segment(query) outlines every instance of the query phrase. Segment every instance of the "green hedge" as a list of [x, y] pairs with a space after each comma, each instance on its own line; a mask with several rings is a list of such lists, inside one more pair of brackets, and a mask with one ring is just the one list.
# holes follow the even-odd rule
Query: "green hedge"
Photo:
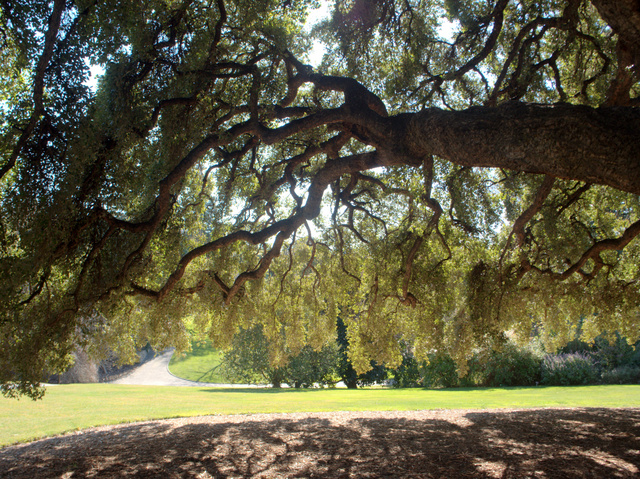
[[484, 383], [488, 386], [498, 387], [507, 386], [530, 386], [538, 384], [541, 380], [541, 368], [542, 358], [537, 355], [528, 349], [520, 348], [513, 344], [507, 343], [502, 350], [491, 352], [486, 367]]
[[608, 371], [604, 371], [601, 376], [601, 382], [605, 384], [640, 384], [640, 367], [626, 365], [628, 366], [621, 366]]
[[569, 354], [547, 355], [542, 362], [541, 374], [542, 378], [542, 383], [546, 385], [558, 385], [562, 386], [573, 385], [583, 385], [596, 383], [599, 378], [598, 370], [594, 361], [591, 356], [583, 353], [567, 353]]
[[541, 353], [530, 347], [520, 347], [508, 341], [500, 350], [486, 351], [474, 354], [467, 363], [468, 373], [460, 378], [455, 362], [450, 355], [445, 352], [429, 354], [426, 362], [418, 362], [408, 350], [404, 352], [402, 365], [393, 372], [395, 387], [462, 387], [485, 386], [495, 387], [518, 386], [530, 386], [540, 384], [565, 386], [569, 385], [606, 384], [640, 384], [640, 347], [629, 345], [624, 338], [615, 335], [614, 340], [610, 342], [604, 338], [598, 338], [591, 344], [575, 341], [571, 343], [560, 354], [548, 354], [543, 357]]

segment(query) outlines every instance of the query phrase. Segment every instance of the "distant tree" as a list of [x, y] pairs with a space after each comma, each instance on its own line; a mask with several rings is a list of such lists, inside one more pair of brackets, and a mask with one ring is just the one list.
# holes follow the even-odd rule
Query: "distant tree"
[[272, 366], [269, 354], [269, 346], [260, 324], [248, 329], [242, 329], [234, 336], [231, 348], [223, 353], [221, 364], [221, 373], [232, 381], [240, 383], [269, 383], [275, 388], [280, 388], [287, 375], [285, 367]]
[[[417, 359], [409, 346], [405, 342], [402, 345], [402, 361], [397, 367], [392, 370], [394, 387], [401, 388], [417, 387], [424, 386], [421, 368], [423, 365], [424, 361]], [[455, 384], [444, 384], [447, 386], [451, 386]]]
[[336, 345], [331, 343], [318, 350], [306, 345], [298, 351], [277, 359], [269, 355], [276, 349], [271, 347], [269, 339], [264, 333], [262, 325], [257, 325], [249, 329], [242, 329], [235, 335], [230, 349], [224, 352], [222, 359], [222, 373], [234, 382], [249, 383], [268, 383], [279, 389], [284, 382], [293, 387], [312, 387], [317, 384], [323, 386], [331, 386], [338, 382], [339, 378], [337, 374], [338, 351]]
[[323, 386], [333, 386], [339, 381], [338, 370], [338, 349], [336, 344], [331, 343], [318, 350], [314, 349], [308, 345], [304, 346], [300, 352], [290, 358], [286, 368], [286, 380], [289, 385], [297, 388], [302, 387], [312, 387], [316, 385]]

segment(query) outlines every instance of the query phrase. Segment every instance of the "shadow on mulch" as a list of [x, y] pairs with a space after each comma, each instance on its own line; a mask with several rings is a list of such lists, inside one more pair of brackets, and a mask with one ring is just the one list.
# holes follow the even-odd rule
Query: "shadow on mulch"
[[331, 413], [191, 418], [142, 423], [89, 430], [76, 434], [42, 440], [0, 450], [0, 477], [22, 478], [59, 477], [353, 477], [380, 477], [469, 478], [484, 477], [516, 478], [529, 477], [559, 478], [576, 477], [607, 478], [640, 476], [640, 409], [541, 409], [506, 411], [438, 411], [367, 413]]

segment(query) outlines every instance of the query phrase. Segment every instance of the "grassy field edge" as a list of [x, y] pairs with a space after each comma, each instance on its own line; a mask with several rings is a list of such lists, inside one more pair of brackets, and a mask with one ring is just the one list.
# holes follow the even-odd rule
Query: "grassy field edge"
[[640, 407], [640, 385], [507, 388], [469, 388], [434, 390], [424, 389], [322, 389], [300, 390], [197, 388], [95, 384], [51, 386], [42, 401], [0, 399], [0, 447], [79, 430], [90, 427], [187, 416], [336, 411], [457, 409], [481, 409], [563, 407]]

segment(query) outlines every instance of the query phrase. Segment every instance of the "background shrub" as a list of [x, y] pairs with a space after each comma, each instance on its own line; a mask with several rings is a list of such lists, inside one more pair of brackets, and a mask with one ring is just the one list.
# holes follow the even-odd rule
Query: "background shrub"
[[610, 341], [603, 337], [599, 337], [595, 339], [593, 347], [593, 358], [601, 371], [610, 371], [625, 366], [636, 366], [640, 367], [640, 361], [639, 350], [628, 344], [626, 339], [616, 335], [612, 341]]
[[454, 387], [458, 386], [460, 382], [455, 362], [450, 355], [443, 353], [434, 353], [428, 355], [428, 362], [422, 367], [423, 385], [427, 387]]
[[337, 341], [317, 351], [307, 346], [298, 353], [289, 357], [286, 364], [278, 368], [271, 367], [268, 356], [268, 344], [261, 327], [240, 331], [234, 339], [233, 348], [224, 354], [223, 364], [224, 372], [238, 382], [268, 382], [278, 387], [282, 381], [296, 387], [311, 387], [315, 385], [333, 385], [341, 379], [349, 387], [353, 387], [382, 382], [389, 376], [393, 377], [391, 384], [399, 388], [417, 387], [532, 386], [540, 383], [548, 385], [581, 385], [601, 382], [609, 384], [640, 383], [640, 348], [629, 345], [626, 340], [618, 335], [602, 336], [589, 343], [576, 340], [571, 342], [558, 354], [549, 354], [543, 357], [541, 347], [534, 338], [527, 346], [522, 347], [510, 342], [505, 343], [500, 350], [479, 350], [467, 361], [468, 371], [464, 377], [459, 376], [456, 363], [447, 352], [434, 352], [428, 355], [428, 361], [417, 360], [406, 343], [401, 342], [403, 360], [399, 367], [392, 370], [372, 362], [373, 368], [368, 373], [359, 375], [354, 370], [347, 355], [348, 341], [344, 324], [339, 318]]
[[567, 353], [569, 354], [546, 355], [542, 362], [541, 375], [542, 383], [548, 385], [583, 385], [597, 382], [598, 374], [595, 364], [591, 356], [583, 353]]
[[335, 344], [325, 346], [320, 350], [315, 350], [310, 346], [303, 347], [301, 351], [290, 359], [285, 370], [286, 382], [291, 386], [298, 388], [302, 387], [307, 388], [317, 385], [324, 386], [334, 386], [340, 379], [338, 372], [338, 357], [339, 351], [337, 345]]
[[458, 386], [467, 387], [475, 387], [487, 385], [486, 377], [487, 369], [487, 361], [486, 354], [476, 353], [467, 361], [467, 373], [463, 376], [459, 378]]
[[237, 383], [267, 383], [278, 389], [284, 382], [295, 388], [321, 386], [332, 386], [340, 380], [338, 373], [338, 360], [339, 352], [338, 345], [334, 343], [327, 345], [320, 350], [316, 350], [309, 346], [303, 347], [298, 354], [292, 355], [284, 366], [280, 367], [272, 366], [269, 359], [269, 342], [264, 333], [261, 324], [248, 329], [242, 329], [234, 336], [231, 348], [223, 354], [221, 364], [222, 374], [230, 380]]
[[493, 351], [490, 353], [485, 372], [485, 385], [496, 387], [507, 386], [530, 386], [538, 384], [541, 380], [541, 368], [542, 358], [529, 349], [521, 348], [511, 343], [507, 343], [500, 351]]
[[640, 384], [640, 367], [628, 366], [621, 366], [611, 370], [602, 372], [601, 381], [605, 384]]
[[398, 388], [421, 387], [422, 385], [422, 377], [420, 365], [410, 350], [404, 347], [402, 355], [403, 359], [401, 364], [397, 369], [393, 370], [393, 386]]

